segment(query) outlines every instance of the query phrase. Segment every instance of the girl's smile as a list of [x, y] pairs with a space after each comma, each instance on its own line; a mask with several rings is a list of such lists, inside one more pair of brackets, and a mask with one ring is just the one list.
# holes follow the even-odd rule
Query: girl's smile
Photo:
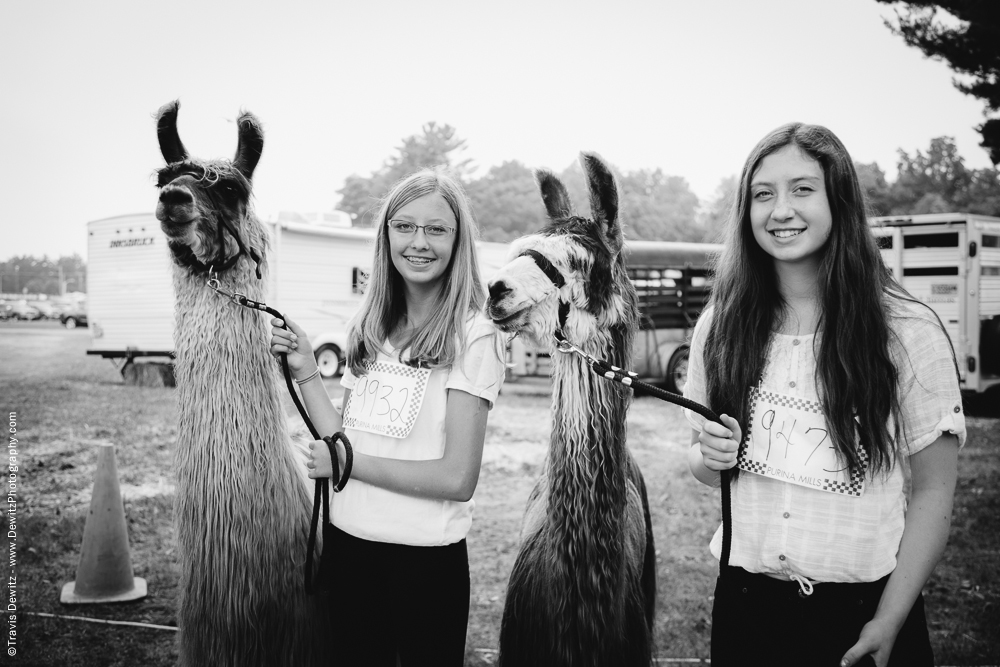
[[781, 239], [785, 239], [793, 237], [798, 235], [802, 233], [804, 229], [778, 229], [772, 230], [769, 233], [777, 238]]

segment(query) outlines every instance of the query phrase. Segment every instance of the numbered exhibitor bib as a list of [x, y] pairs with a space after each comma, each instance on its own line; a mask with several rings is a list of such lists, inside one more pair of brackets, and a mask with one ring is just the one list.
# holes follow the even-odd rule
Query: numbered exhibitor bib
[[858, 452], [862, 465], [860, 470], [853, 470], [838, 461], [820, 403], [753, 387], [750, 394], [751, 408], [748, 431], [739, 449], [738, 464], [740, 469], [774, 479], [827, 492], [859, 497], [863, 494], [867, 455], [858, 444]]
[[343, 415], [343, 427], [404, 439], [410, 432], [420, 411], [431, 370], [389, 362], [377, 361], [364, 363], [367, 373], [357, 378]]

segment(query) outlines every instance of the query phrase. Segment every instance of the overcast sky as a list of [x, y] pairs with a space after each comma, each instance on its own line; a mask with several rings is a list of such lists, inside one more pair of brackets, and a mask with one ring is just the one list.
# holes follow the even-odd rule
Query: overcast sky
[[897, 149], [926, 150], [932, 137], [953, 136], [969, 168], [989, 166], [974, 126], [982, 122], [982, 103], [955, 90], [946, 64], [926, 59], [882, 25], [893, 10], [872, 0], [618, 0], [614, 2], [517, 0], [488, 3], [463, 0], [319, 2], [60, 1], [0, 2], [0, 190], [0, 260], [19, 254], [86, 255], [86, 222], [100, 218], [154, 210], [153, 171], [161, 165], [152, 115], [165, 101], [180, 99], [179, 133], [192, 155], [230, 158], [236, 146], [235, 119], [241, 108], [255, 112], [265, 127], [265, 148], [255, 177], [256, 209], [265, 217], [281, 210], [317, 211], [334, 209], [345, 176], [377, 170], [400, 142], [430, 120], [456, 127], [478, 172], [512, 158], [532, 167], [566, 168], [582, 150], [595, 150], [623, 171], [656, 167], [685, 178], [703, 201], [711, 197], [722, 179], [737, 172], [750, 149], [766, 132], [792, 119], [825, 125], [839, 135], [857, 161], [875, 162], [894, 176]]

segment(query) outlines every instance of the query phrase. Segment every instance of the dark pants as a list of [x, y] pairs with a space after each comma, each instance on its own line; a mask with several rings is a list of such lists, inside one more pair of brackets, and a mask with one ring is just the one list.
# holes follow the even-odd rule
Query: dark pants
[[334, 528], [337, 578], [332, 601], [334, 626], [330, 636], [336, 644], [335, 665], [347, 667], [396, 667], [397, 653], [402, 667], [423, 666], [461, 667], [464, 663], [465, 644], [469, 610], [470, 584], [468, 557], [465, 540], [447, 546], [421, 547], [375, 542], [360, 539]]
[[[711, 660], [713, 667], [759, 664], [775, 667], [783, 665], [794, 666], [836, 667], [843, 656], [858, 640], [862, 627], [873, 618], [888, 577], [869, 583], [817, 583], [811, 596], [802, 596], [797, 582], [778, 580], [762, 574], [752, 574], [741, 568], [729, 567], [725, 575], [717, 581], [713, 611]], [[890, 667], [933, 667], [934, 663], [924, 611], [923, 597], [919, 596], [896, 639], [889, 663]], [[860, 665], [874, 665], [869, 656]]]

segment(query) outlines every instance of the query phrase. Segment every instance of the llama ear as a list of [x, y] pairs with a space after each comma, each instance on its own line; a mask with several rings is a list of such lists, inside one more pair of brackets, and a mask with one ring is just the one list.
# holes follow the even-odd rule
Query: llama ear
[[246, 178], [250, 180], [262, 154], [263, 142], [263, 133], [259, 122], [255, 116], [249, 112], [242, 112], [238, 119], [238, 133], [239, 137], [237, 150], [233, 164]]
[[573, 208], [567, 190], [560, 180], [550, 171], [544, 169], [535, 170], [535, 175], [547, 213], [550, 219], [555, 220], [573, 216]]
[[187, 159], [188, 154], [179, 137], [177, 129], [177, 116], [179, 108], [179, 100], [175, 100], [162, 106], [156, 114], [157, 122], [157, 134], [161, 153], [167, 163], [170, 164]]
[[580, 158], [586, 174], [592, 213], [594, 220], [599, 223], [606, 225], [606, 236], [613, 251], [617, 252], [621, 249], [623, 242], [622, 230], [618, 220], [619, 204], [619, 198], [617, 182], [611, 170], [597, 154], [583, 152]]

